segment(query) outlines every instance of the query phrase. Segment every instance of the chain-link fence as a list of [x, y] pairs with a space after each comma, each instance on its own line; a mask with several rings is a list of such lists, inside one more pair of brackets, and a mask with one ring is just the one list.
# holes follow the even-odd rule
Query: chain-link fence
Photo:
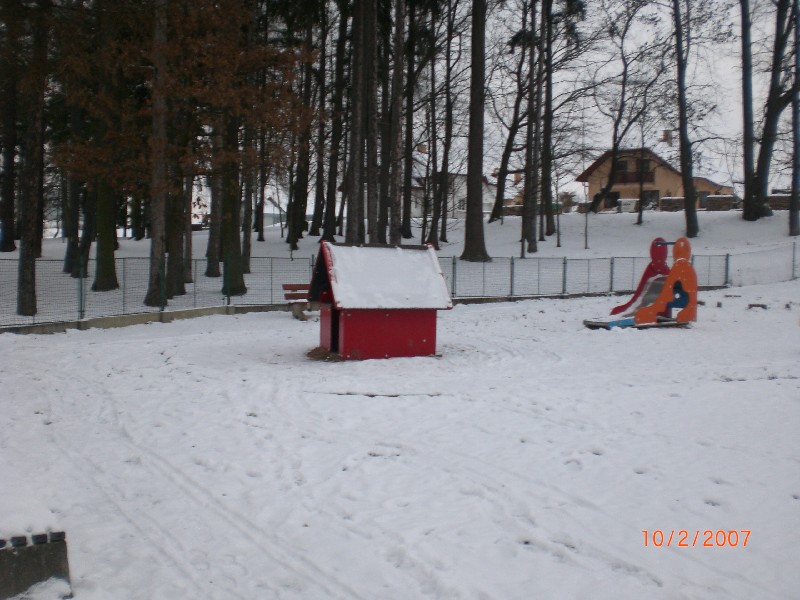
[[[16, 315], [18, 262], [14, 259], [0, 259], [0, 326], [8, 326], [80, 320], [97, 317], [231, 305], [273, 305], [285, 303], [282, 285], [286, 283], [308, 283], [313, 267], [313, 258], [255, 258], [250, 259], [250, 273], [245, 276], [247, 294], [229, 297], [223, 294], [223, 277], [209, 277], [205, 275], [206, 260], [192, 260], [192, 283], [185, 284], [185, 293], [164, 301], [163, 307], [144, 306], [149, 276], [149, 258], [121, 258], [116, 260], [116, 271], [119, 288], [112, 291], [94, 292], [92, 286], [95, 263], [92, 259], [86, 266], [87, 277], [74, 278], [63, 272], [63, 262], [58, 260], [38, 260], [36, 270], [37, 313], [33, 318]], [[625, 292], [633, 291], [650, 258], [640, 257], [588, 258], [497, 258], [485, 263], [464, 262], [454, 257], [441, 257], [440, 264], [453, 298], [545, 296]], [[800, 267], [797, 243], [771, 249], [732, 255], [697, 255], [692, 258], [700, 286], [711, 287], [730, 285], [738, 286], [785, 281], [800, 277]]]
[[11, 259], [0, 259], [0, 326], [9, 326], [53, 322], [72, 321], [99, 317], [228, 305], [267, 305], [284, 303], [282, 283], [306, 283], [310, 280], [312, 259], [267, 258], [251, 258], [251, 273], [245, 276], [247, 294], [240, 296], [226, 296], [223, 292], [223, 276], [211, 277], [205, 275], [206, 260], [191, 260], [192, 282], [185, 284], [185, 293], [169, 299], [163, 297], [162, 306], [151, 307], [144, 304], [149, 278], [149, 258], [120, 258], [115, 261], [118, 289], [98, 292], [92, 290], [95, 266], [95, 260], [89, 260], [85, 270], [87, 277], [73, 277], [63, 272], [63, 262], [58, 260], [38, 260], [36, 289], [37, 313], [33, 318], [16, 315], [18, 261]]

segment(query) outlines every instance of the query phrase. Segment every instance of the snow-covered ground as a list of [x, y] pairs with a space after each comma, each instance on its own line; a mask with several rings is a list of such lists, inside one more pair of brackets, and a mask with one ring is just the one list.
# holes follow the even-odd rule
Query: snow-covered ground
[[[784, 599], [797, 597], [800, 581], [795, 549], [800, 531], [800, 281], [703, 292], [698, 322], [687, 330], [589, 331], [581, 321], [606, 314], [621, 299], [606, 297], [458, 306], [439, 315], [438, 357], [347, 362], [312, 361], [305, 354], [318, 343], [319, 325], [278, 313], [220, 316], [112, 330], [71, 331], [53, 336], [0, 334], [0, 537], [49, 529], [66, 531], [74, 593], [78, 600], [137, 599], [441, 599]], [[612, 255], [643, 255], [654, 235], [675, 236], [666, 224], [616, 248]], [[755, 248], [791, 243], [782, 232], [746, 238]], [[695, 247], [716, 236], [708, 225]], [[730, 240], [730, 252], [744, 251], [747, 243]]]

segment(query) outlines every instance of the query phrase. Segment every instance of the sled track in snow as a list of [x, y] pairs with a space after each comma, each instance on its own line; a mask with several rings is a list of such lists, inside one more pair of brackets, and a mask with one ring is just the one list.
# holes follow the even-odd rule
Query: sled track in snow
[[[255, 569], [239, 562], [240, 557], [252, 554], [263, 559], [251, 560], [248, 564], [263, 567], [265, 562], [279, 568], [276, 579], [291, 580], [285, 585], [276, 585], [273, 581], [264, 591], [276, 598], [287, 597], [310, 597], [352, 599], [362, 599], [356, 590], [289, 547], [287, 543], [261, 528], [245, 516], [228, 507], [208, 490], [162, 456], [135, 440], [120, 421], [113, 393], [101, 381], [75, 377], [78, 388], [91, 389], [99, 383], [101, 390], [92, 390], [98, 397], [110, 399], [110, 407], [100, 403], [92, 422], [101, 423], [111, 418], [107, 427], [95, 426], [107, 440], [103, 448], [114, 448], [114, 453], [102, 462], [85, 451], [77, 450], [65, 434], [53, 430], [54, 441], [77, 470], [113, 505], [136, 532], [149, 542], [148, 548], [154, 548], [198, 593], [198, 597], [231, 597], [251, 600], [250, 588], [237, 589], [237, 580], [253, 576]], [[226, 555], [234, 560], [215, 571], [230, 580], [224, 591], [203, 581], [204, 570], [198, 571], [197, 561], [190, 560], [190, 553], [206, 548], [217, 557]], [[165, 513], [163, 507], [151, 515], [136, 510], [127, 499], [151, 494], [156, 504], [174, 502], [181, 517], [199, 516], [203, 519], [176, 526], [176, 512]], [[228, 548], [213, 548], [212, 540], [232, 541]], [[52, 420], [52, 404], [48, 399], [48, 411]], [[62, 415], [55, 415], [59, 421], [66, 422]], [[231, 568], [239, 572], [230, 574]], [[124, 472], [118, 471], [122, 464]]]

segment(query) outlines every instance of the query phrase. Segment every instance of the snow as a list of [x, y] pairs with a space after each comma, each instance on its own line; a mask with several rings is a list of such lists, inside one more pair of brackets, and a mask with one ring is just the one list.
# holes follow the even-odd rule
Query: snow
[[70, 584], [62, 579], [52, 578], [48, 580], [31, 586], [27, 591], [9, 598], [12, 600], [51, 600], [71, 597]]
[[[800, 280], [701, 292], [698, 321], [686, 330], [589, 331], [582, 320], [607, 314], [620, 297], [533, 300], [514, 303], [460, 305], [439, 314], [437, 357], [335, 362], [311, 361], [305, 353], [318, 344], [318, 322], [301, 322], [281, 313], [217, 316], [109, 330], [70, 331], [53, 336], [0, 334], [0, 531], [59, 529], [67, 533], [73, 594], [77, 600], [210, 598], [353, 599], [461, 598], [466, 599], [783, 599], [796, 597], [800, 576], [795, 553], [800, 505]], [[723, 236], [724, 225], [707, 225], [694, 247], [728, 245], [731, 252], [791, 245], [780, 221], [754, 225], [744, 243]], [[621, 243], [609, 255], [646, 255], [652, 237], [677, 238], [666, 220], [659, 232], [652, 218], [647, 236], [627, 224], [616, 234], [601, 215], [593, 225]], [[707, 530], [734, 539], [736, 547], [703, 547]], [[661, 548], [652, 543], [655, 530], [665, 533]]]
[[337, 307], [355, 309], [445, 309], [452, 307], [447, 286], [434, 249], [363, 247], [336, 245], [325, 243], [325, 251], [330, 262], [330, 282]]

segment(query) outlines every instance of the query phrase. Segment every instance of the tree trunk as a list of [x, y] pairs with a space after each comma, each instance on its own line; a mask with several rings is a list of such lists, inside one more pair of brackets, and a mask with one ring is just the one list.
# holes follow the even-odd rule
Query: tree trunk
[[252, 133], [252, 128], [245, 124], [243, 166], [243, 181], [244, 185], [243, 196], [243, 211], [241, 231], [242, 235], [242, 245], [241, 249], [242, 261], [242, 270], [244, 274], [249, 274], [251, 270], [250, 258], [251, 259], [253, 220], [253, 207], [256, 195], [256, 168], [253, 158], [255, 151], [254, 137]]
[[529, 3], [531, 39], [528, 48], [528, 87], [525, 172], [523, 210], [521, 228], [520, 257], [524, 259], [526, 251], [535, 254], [538, 250], [536, 236], [536, 210], [540, 187], [539, 182], [539, 168], [540, 142], [538, 133], [540, 121], [541, 87], [543, 68], [541, 57], [541, 34], [535, 44], [533, 39], [536, 28], [536, 10], [534, 1]]
[[437, 250], [439, 249], [439, 224], [442, 207], [442, 199], [439, 191], [441, 187], [440, 183], [442, 174], [438, 167], [438, 128], [436, 108], [437, 93], [436, 68], [437, 59], [435, 31], [436, 25], [434, 20], [435, 16], [431, 9], [429, 34], [430, 56], [430, 88], [428, 101], [429, 127], [429, 145], [428, 149], [430, 160], [432, 166], [430, 175], [428, 179], [429, 191], [428, 197], [432, 199], [432, 210], [430, 226], [426, 237], [423, 233], [423, 242], [429, 244]]
[[223, 153], [221, 132], [217, 129], [212, 135], [212, 173], [207, 180], [210, 191], [210, 200], [209, 231], [206, 254], [206, 265], [205, 277], [220, 277], [221, 241], [222, 195], [222, 172], [223, 168], [222, 161], [219, 157]]
[[326, 97], [327, 47], [328, 26], [327, 21], [327, 4], [322, 9], [323, 21], [321, 25], [320, 56], [320, 71], [317, 78], [318, 82], [318, 109], [316, 163], [315, 198], [312, 221], [309, 231], [309, 235], [320, 236], [324, 216], [325, 202], [325, 178], [324, 167], [325, 159]]
[[699, 227], [696, 209], [696, 196], [693, 179], [693, 169], [692, 146], [689, 137], [689, 131], [688, 114], [689, 110], [686, 89], [687, 54], [684, 44], [684, 37], [683, 20], [681, 14], [680, 0], [673, 0], [673, 13], [676, 56], [678, 105], [679, 113], [679, 137], [680, 159], [685, 206], [686, 232], [687, 238], [695, 238], [699, 232]]
[[264, 214], [266, 206], [266, 190], [268, 178], [267, 173], [265, 141], [262, 135], [259, 152], [260, 152], [259, 178], [258, 199], [258, 203], [255, 218], [255, 230], [257, 233], [257, 241], [261, 242], [265, 241], [264, 232]]
[[146, 234], [146, 228], [145, 207], [141, 197], [136, 196], [132, 199], [131, 208], [131, 236], [137, 241], [144, 239]]
[[241, 196], [239, 182], [239, 157], [238, 124], [234, 117], [228, 116], [225, 123], [223, 156], [222, 191], [222, 209], [221, 230], [222, 252], [224, 260], [224, 272], [222, 294], [228, 296], [236, 296], [245, 294], [247, 290], [244, 280], [240, 239], [240, 214]]
[[[298, 243], [307, 227], [306, 214], [308, 203], [308, 192], [310, 169], [310, 157], [311, 125], [309, 124], [302, 128], [298, 142], [298, 148], [296, 172], [291, 203], [291, 208], [288, 212], [287, 241], [290, 245], [290, 249], [294, 251], [299, 249]], [[313, 64], [310, 59], [304, 64], [302, 86], [302, 94], [303, 106], [313, 111], [312, 102], [312, 88]], [[313, 21], [309, 19], [306, 28], [305, 45], [309, 52], [313, 46]]]
[[453, 10], [452, 0], [447, 0], [447, 36], [445, 52], [445, 103], [443, 151], [440, 182], [437, 187], [440, 198], [441, 210], [441, 230], [439, 236], [439, 242], [447, 243], [447, 224], [448, 212], [450, 156], [453, 138], [454, 120], [454, 104], [452, 94], [452, 82], [453, 70], [452, 47], [455, 25], [454, 21], [456, 17]]
[[16, 232], [16, 212], [15, 205], [18, 99], [19, 87], [17, 64], [21, 53], [18, 45], [20, 24], [19, 4], [12, 0], [4, 0], [1, 5], [6, 26], [5, 36], [0, 47], [0, 111], [0, 123], [2, 138], [2, 175], [0, 189], [0, 252], [11, 252], [16, 250], [15, 238]]
[[185, 177], [177, 176], [174, 187], [177, 193], [170, 193], [167, 198], [166, 213], [167, 217], [165, 238], [167, 251], [165, 281], [165, 291], [167, 299], [186, 294], [184, 267], [184, 237], [186, 229], [185, 220], [186, 216], [184, 208], [185, 203], [182, 191]]
[[64, 221], [64, 236], [66, 239], [66, 246], [62, 271], [67, 274], [72, 273], [79, 254], [79, 224], [81, 197], [81, 187], [79, 182], [72, 175], [68, 174], [65, 178], [65, 192], [64, 213], [63, 217]]
[[467, 179], [467, 211], [465, 223], [465, 240], [461, 260], [472, 261], [487, 261], [491, 260], [486, 250], [483, 225], [483, 151], [485, 83], [485, 63], [486, 59], [485, 40], [486, 0], [473, 0], [470, 98]]
[[792, 127], [793, 149], [791, 196], [789, 212], [789, 236], [800, 236], [800, 86], [796, 84], [800, 78], [800, 0], [793, 0], [794, 30], [794, 74], [795, 84], [792, 95]]
[[545, 33], [543, 42], [544, 48], [543, 62], [545, 74], [544, 89], [544, 108], [542, 130], [541, 177], [541, 200], [546, 221], [545, 227], [540, 232], [540, 239], [544, 241], [544, 235], [550, 236], [555, 233], [555, 223], [553, 209], [552, 178], [553, 160], [553, 65], [552, 46], [553, 42], [552, 29], [553, 16], [552, 11], [552, 0], [543, 0], [542, 7], [542, 23]]
[[159, 0], [154, 7], [153, 54], [154, 72], [152, 94], [152, 111], [151, 172], [150, 231], [151, 239], [148, 287], [144, 302], [148, 306], [162, 306], [167, 303], [163, 293], [163, 279], [165, 272], [165, 213], [168, 189], [167, 172], [167, 103], [165, 95], [166, 60], [165, 53], [167, 42], [167, 9], [165, 0]]
[[528, 87], [525, 82], [524, 67], [526, 63], [527, 53], [523, 50], [520, 55], [516, 70], [517, 84], [517, 93], [513, 106], [511, 119], [500, 162], [497, 178], [497, 187], [494, 205], [488, 223], [503, 219], [506, 182], [508, 175], [510, 161], [514, 148], [516, 138], [519, 133], [521, 121], [521, 108], [525, 91]]
[[792, 30], [791, 17], [791, 0], [778, 0], [776, 10], [775, 33], [770, 74], [770, 82], [765, 106], [762, 133], [756, 167], [754, 186], [755, 192], [751, 206], [744, 207], [743, 216], [745, 220], [756, 220], [763, 216], [768, 216], [773, 213], [767, 204], [769, 177], [774, 146], [778, 137], [778, 126], [782, 112], [791, 103], [791, 93], [783, 91], [781, 83], [784, 78], [784, 58], [788, 41]]
[[391, 171], [389, 187], [390, 214], [389, 235], [389, 243], [393, 245], [401, 245], [402, 237], [402, 204], [400, 195], [401, 189], [401, 156], [403, 145], [401, 126], [403, 93], [403, 71], [405, 20], [406, 5], [405, 0], [395, 0], [395, 24], [393, 52], [395, 63], [392, 80], [391, 120], [389, 137], [391, 148]]
[[347, 59], [346, 54], [347, 28], [347, 7], [348, 3], [343, 0], [338, 3], [340, 18], [336, 47], [334, 83], [331, 132], [330, 156], [326, 194], [326, 202], [322, 240], [333, 241], [336, 227], [336, 202], [338, 185], [340, 156], [343, 134], [343, 99], [345, 83], [344, 72], [344, 64]]
[[743, 217], [747, 220], [752, 220], [749, 215], [758, 213], [756, 197], [754, 170], [754, 160], [755, 138], [753, 113], [752, 66], [751, 31], [751, 17], [749, 0], [740, 0], [741, 24], [741, 48], [742, 82], [743, 136], [743, 146], [744, 204]]
[[365, 89], [364, 94], [366, 159], [366, 201], [367, 233], [369, 243], [378, 244], [378, 140], [379, 136], [378, 125], [377, 82], [377, 47], [378, 43], [377, 32], [377, 17], [376, 2], [368, 1], [364, 3], [365, 16], [364, 39], [364, 81]]
[[96, 182], [97, 190], [97, 236], [95, 271], [95, 277], [91, 290], [96, 291], [108, 291], [118, 289], [119, 285], [116, 273], [115, 255], [116, 235], [116, 196], [106, 181], [99, 177]]
[[364, 46], [364, 5], [369, 0], [356, 0], [354, 7], [352, 42], [353, 46], [351, 94], [351, 101], [350, 164], [348, 169], [347, 200], [346, 239], [347, 243], [356, 243], [363, 242], [362, 232], [363, 228], [363, 194], [364, 172], [364, 142], [363, 138], [365, 114], [364, 109], [364, 54], [366, 50]]
[[32, 59], [28, 75], [30, 79], [30, 125], [26, 141], [25, 162], [23, 168], [25, 175], [26, 201], [21, 204], [21, 230], [18, 279], [17, 314], [24, 316], [34, 316], [37, 312], [36, 287], [36, 259], [41, 253], [41, 222], [40, 211], [43, 203], [44, 181], [44, 135], [45, 129], [44, 116], [47, 73], [48, 33], [47, 20], [50, 9], [50, 0], [39, 0], [34, 10]]
[[404, 156], [402, 217], [401, 232], [402, 238], [409, 239], [413, 237], [411, 229], [413, 173], [414, 92], [416, 86], [415, 67], [415, 51], [417, 43], [416, 10], [416, 0], [408, 0], [409, 20], [408, 41], [407, 46], [408, 52], [407, 56], [408, 62], [406, 69], [405, 96], [406, 103], [405, 116], [405, 143]]
[[194, 176], [187, 173], [184, 177], [182, 189], [182, 200], [184, 208], [184, 228], [185, 232], [184, 237], [183, 260], [183, 283], [193, 283], [194, 276], [193, 271], [193, 236], [192, 221]]
[[88, 277], [88, 262], [90, 254], [91, 246], [94, 240], [96, 232], [96, 222], [97, 192], [96, 187], [85, 192], [85, 199], [83, 205], [83, 225], [79, 245], [78, 257], [74, 262], [71, 274], [72, 278], [84, 277]]
[[[377, 235], [379, 244], [387, 244], [387, 232], [390, 206], [389, 191], [391, 175], [391, 149], [392, 145], [391, 136], [391, 83], [392, 66], [391, 62], [392, 52], [392, 30], [388, 27], [384, 27], [379, 30], [382, 35], [380, 47], [381, 54], [380, 63], [381, 107], [380, 132], [381, 143], [380, 148], [379, 194], [378, 209], [378, 228]], [[385, 17], [387, 21], [391, 18], [388, 11]]]

